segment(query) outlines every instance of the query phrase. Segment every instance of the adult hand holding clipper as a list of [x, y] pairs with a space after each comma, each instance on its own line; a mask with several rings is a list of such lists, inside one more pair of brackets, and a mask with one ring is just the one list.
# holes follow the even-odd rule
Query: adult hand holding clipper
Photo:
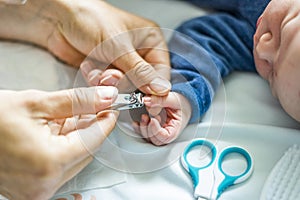
[[0, 108], [2, 115], [0, 122], [0, 194], [10, 199], [49, 199], [65, 182], [69, 180], [79, 172], [93, 160], [93, 154], [99, 147], [115, 126], [118, 115], [118, 111], [106, 110], [116, 98], [118, 93], [116, 87], [100, 86], [99, 87], [79, 88], [54, 92], [45, 92], [33, 90], [17, 91], [0, 90], [1, 103]]

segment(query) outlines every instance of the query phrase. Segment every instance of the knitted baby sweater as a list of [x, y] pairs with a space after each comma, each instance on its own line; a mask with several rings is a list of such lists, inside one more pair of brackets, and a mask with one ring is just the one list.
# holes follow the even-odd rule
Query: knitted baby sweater
[[235, 70], [251, 71], [256, 72], [252, 53], [253, 47], [253, 36], [255, 32], [257, 19], [262, 13], [270, 0], [190, 0], [191, 3], [204, 8], [212, 9], [212, 13], [208, 15], [199, 17], [185, 22], [177, 28], [169, 42], [169, 48], [171, 56], [171, 61], [172, 69], [171, 73], [172, 77], [172, 90], [184, 95], [189, 101], [192, 107], [192, 116], [189, 123], [197, 122], [208, 109], [212, 101], [214, 94], [221, 82], [223, 77]]

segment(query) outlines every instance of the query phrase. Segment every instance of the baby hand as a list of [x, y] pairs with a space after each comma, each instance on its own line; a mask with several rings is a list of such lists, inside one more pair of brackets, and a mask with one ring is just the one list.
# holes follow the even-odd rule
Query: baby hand
[[144, 102], [151, 117], [149, 115], [143, 114], [140, 123], [135, 123], [134, 125], [135, 131], [139, 133], [147, 140], [151, 142], [155, 145], [162, 145], [170, 143], [177, 138], [188, 123], [191, 115], [191, 107], [187, 99], [183, 95], [174, 92], [170, 92], [167, 96], [161, 97], [152, 95], [144, 97]]

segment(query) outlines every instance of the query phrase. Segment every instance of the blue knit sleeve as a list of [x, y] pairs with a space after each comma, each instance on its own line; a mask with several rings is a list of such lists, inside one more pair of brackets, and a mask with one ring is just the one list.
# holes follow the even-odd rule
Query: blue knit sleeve
[[255, 28], [257, 19], [261, 14], [270, 1], [271, 0], [186, 0], [190, 3], [202, 8], [205, 8], [214, 10], [227, 12], [237, 16], [238, 18], [246, 20]]
[[186, 0], [189, 2], [197, 6], [204, 8], [220, 10], [227, 11], [235, 11], [239, 10], [241, 2], [247, 2], [252, 1], [253, 3], [253, 0], [216, 0]]
[[169, 43], [169, 48], [171, 53], [172, 75], [172, 91], [183, 94], [189, 101], [192, 106], [192, 116], [189, 123], [196, 122], [208, 109], [211, 104], [214, 94], [221, 82], [223, 77], [227, 75], [234, 70], [242, 70], [255, 71], [255, 68], [252, 55], [252, 37], [255, 31], [251, 25], [247, 22], [239, 19], [227, 13], [218, 14], [201, 17], [193, 19], [182, 24], [173, 35]]

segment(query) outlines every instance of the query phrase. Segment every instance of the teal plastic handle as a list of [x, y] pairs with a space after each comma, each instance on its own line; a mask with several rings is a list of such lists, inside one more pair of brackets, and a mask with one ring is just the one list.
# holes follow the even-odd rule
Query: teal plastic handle
[[[243, 148], [235, 146], [230, 146], [224, 149], [223, 149], [219, 156], [218, 161], [218, 168], [225, 177], [223, 181], [220, 184], [218, 188], [218, 193], [219, 195], [227, 188], [232, 185], [240, 183], [244, 181], [249, 178], [253, 171], [253, 162], [252, 158], [248, 152]], [[226, 173], [222, 168], [222, 163], [226, 155], [231, 154], [232, 153], [236, 153], [241, 155], [245, 158], [247, 163], [247, 167], [245, 170], [245, 171], [238, 175], [233, 176]]]
[[[181, 158], [181, 162], [183, 166], [186, 170], [191, 176], [195, 187], [198, 185], [199, 179], [199, 170], [209, 167], [214, 161], [217, 155], [217, 151], [215, 146], [210, 142], [208, 140], [198, 139], [197, 140], [193, 140], [185, 149], [183, 153]], [[188, 154], [192, 149], [193, 148], [197, 146], [206, 146], [210, 149], [211, 149], [212, 157], [211, 161], [206, 165], [204, 166], [198, 167], [200, 166], [194, 166], [188, 161], [187, 156]]]
[[[240, 183], [244, 181], [249, 178], [252, 173], [253, 169], [253, 161], [251, 156], [244, 148], [236, 146], [228, 146], [219, 152], [217, 147], [209, 141], [204, 139], [194, 139], [185, 149], [181, 157], [181, 163], [185, 169], [190, 175], [192, 179], [194, 184], [194, 189], [199, 185], [199, 174], [199, 170], [203, 170], [203, 173], [207, 173], [204, 169], [214, 167], [215, 173], [210, 175], [212, 176], [216, 175], [220, 179], [216, 180], [217, 188], [215, 188], [215, 194], [217, 197], [227, 188], [232, 185]], [[232, 153], [236, 153], [239, 154], [245, 158], [247, 163], [247, 167], [245, 171], [240, 174], [233, 176], [226, 173], [222, 168], [222, 163], [224, 159], [227, 155]], [[197, 146], [204, 146], [208, 147], [211, 151], [211, 159], [209, 163], [204, 166], [196, 166], [192, 164], [188, 161], [187, 156], [192, 149]], [[211, 165], [216, 161], [216, 165]], [[204, 179], [200, 181], [205, 181]]]

